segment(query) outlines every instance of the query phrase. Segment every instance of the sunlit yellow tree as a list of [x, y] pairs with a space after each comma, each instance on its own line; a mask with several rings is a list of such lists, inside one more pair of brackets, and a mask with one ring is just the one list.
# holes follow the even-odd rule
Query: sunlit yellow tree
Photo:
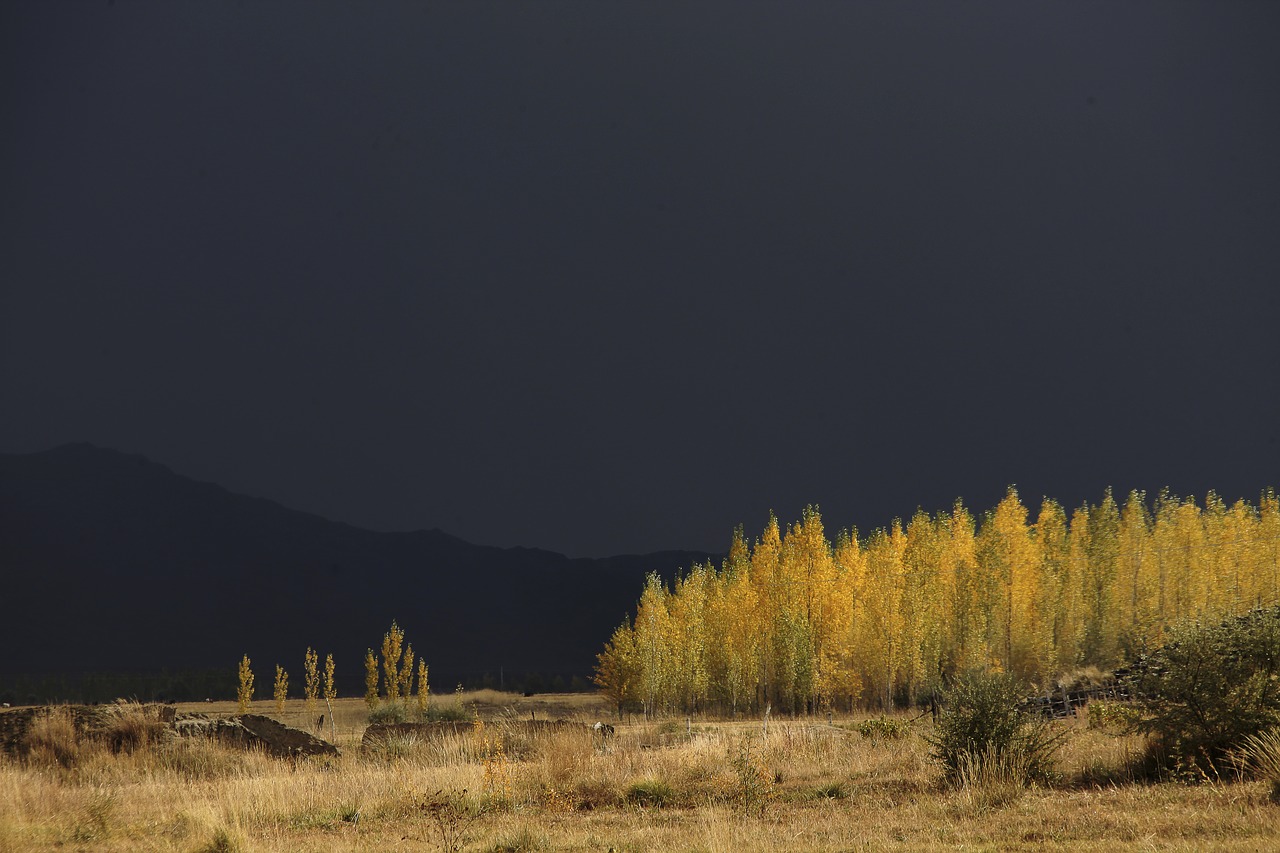
[[335, 666], [333, 656], [330, 652], [326, 657], [324, 672], [324, 697], [327, 703], [330, 703], [337, 698], [335, 679]]
[[429, 711], [430, 703], [429, 669], [424, 658], [418, 661], [416, 698], [419, 715], [424, 718]]
[[377, 708], [379, 700], [378, 684], [379, 680], [377, 659], [372, 649], [367, 649], [364, 663], [365, 669], [365, 693], [364, 698], [370, 712]]
[[288, 688], [288, 675], [281, 665], [277, 664], [273, 689], [273, 696], [277, 714], [283, 714]]
[[386, 698], [392, 702], [398, 701], [400, 697], [400, 672], [399, 667], [403, 649], [404, 633], [393, 619], [391, 627], [384, 636], [381, 648], [381, 655], [383, 675], [383, 691]]
[[318, 653], [309, 646], [304, 654], [304, 693], [305, 701], [304, 705], [306, 714], [309, 720], [314, 716], [320, 689], [320, 678]]
[[[768, 709], [796, 713], [861, 703], [884, 708], [911, 702], [962, 672], [978, 669], [1006, 670], [1044, 687], [1082, 664], [1108, 668], [1162, 640], [1166, 628], [1180, 620], [1210, 618], [1276, 602], [1280, 594], [1280, 502], [1270, 490], [1256, 507], [1241, 500], [1229, 505], [1211, 492], [1202, 507], [1163, 491], [1150, 506], [1143, 492], [1131, 492], [1121, 509], [1107, 490], [1100, 504], [1076, 508], [1069, 520], [1058, 502], [1045, 498], [1032, 525], [1015, 488], [977, 524], [962, 502], [934, 516], [919, 510], [905, 527], [898, 521], [861, 539], [856, 532], [839, 534], [832, 546], [816, 506], [805, 508], [800, 521], [784, 528], [773, 515], [751, 547], [741, 527], [735, 529], [727, 559], [719, 566], [695, 565], [668, 588], [655, 573], [647, 578], [634, 618], [620, 625], [599, 657], [596, 681], [615, 702], [639, 701], [649, 714], [716, 706], [731, 714]], [[389, 634], [383, 658], [396, 652]]]
[[628, 704], [641, 698], [643, 668], [637, 654], [635, 634], [625, 622], [617, 628], [602, 652], [597, 655], [597, 666], [594, 681], [616, 709], [620, 718]]
[[254, 684], [254, 674], [251, 668], [251, 662], [247, 654], [242, 657], [238, 671], [238, 687], [237, 694], [238, 712], [242, 714], [248, 711], [253, 698]]

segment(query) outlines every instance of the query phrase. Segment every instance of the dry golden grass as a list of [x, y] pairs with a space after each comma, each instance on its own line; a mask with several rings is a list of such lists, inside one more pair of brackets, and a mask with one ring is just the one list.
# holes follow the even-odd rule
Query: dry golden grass
[[[1263, 782], [1192, 786], [1127, 784], [1122, 767], [1141, 747], [1134, 736], [1092, 730], [1073, 721], [1058, 763], [1061, 780], [1048, 787], [1007, 790], [993, 797], [981, 779], [968, 786], [945, 786], [918, 733], [899, 739], [862, 737], [848, 720], [771, 721], [767, 736], [759, 723], [686, 721], [621, 724], [607, 743], [584, 728], [529, 733], [529, 700], [489, 693], [480, 703], [483, 724], [446, 737], [410, 740], [366, 755], [358, 747], [364, 716], [362, 700], [344, 700], [336, 706], [342, 758], [294, 764], [202, 743], [155, 744], [117, 753], [102, 744], [71, 742], [56, 720], [42, 736], [59, 744], [20, 760], [0, 759], [0, 851], [71, 849], [180, 851], [535, 850], [689, 850], [722, 851], [998, 849], [1072, 849], [1264, 850], [1280, 848], [1280, 813]], [[557, 703], [591, 722], [599, 706], [574, 697], [559, 697], [532, 708], [540, 720]], [[285, 710], [284, 722], [304, 723], [299, 702]], [[192, 710], [234, 712], [228, 707], [199, 705]]]

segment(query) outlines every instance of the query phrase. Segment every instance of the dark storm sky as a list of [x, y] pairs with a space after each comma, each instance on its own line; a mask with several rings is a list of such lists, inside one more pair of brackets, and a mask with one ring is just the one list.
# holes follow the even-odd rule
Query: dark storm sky
[[818, 502], [830, 527], [876, 527], [917, 508], [945, 509], [956, 495], [985, 510], [1014, 482], [1026, 500], [1096, 501], [1107, 486], [1250, 498], [1280, 481], [1280, 49], [1280, 3], [687, 3], [137, 3], [7, 2], [0, 13], [0, 282], [0, 451], [25, 452], [82, 440], [149, 456], [189, 475], [374, 529], [437, 527], [479, 543], [536, 545], [582, 556], [679, 547], [723, 550], [736, 522], [757, 534], [771, 507], [786, 521]]

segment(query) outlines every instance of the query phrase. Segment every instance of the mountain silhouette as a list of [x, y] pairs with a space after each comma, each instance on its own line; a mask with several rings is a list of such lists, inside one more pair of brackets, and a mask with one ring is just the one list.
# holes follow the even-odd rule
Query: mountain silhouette
[[349, 691], [362, 682], [364, 650], [377, 647], [394, 618], [431, 667], [435, 687], [449, 689], [456, 679], [529, 673], [589, 677], [598, 651], [637, 600], [646, 574], [653, 570], [667, 578], [713, 555], [681, 551], [577, 560], [542, 549], [479, 547], [437, 530], [387, 533], [365, 530], [189, 479], [143, 457], [77, 443], [34, 454], [0, 454], [0, 595], [6, 603], [0, 622], [0, 675], [233, 668], [247, 652], [258, 674], [260, 695], [279, 662], [300, 685], [305, 648], [334, 653], [341, 687]]

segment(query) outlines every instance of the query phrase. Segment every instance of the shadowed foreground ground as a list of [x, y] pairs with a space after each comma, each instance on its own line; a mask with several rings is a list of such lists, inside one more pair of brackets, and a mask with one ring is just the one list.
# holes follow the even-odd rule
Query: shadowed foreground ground
[[[340, 757], [288, 761], [197, 742], [144, 747], [120, 753], [86, 742], [60, 757], [48, 751], [0, 760], [0, 850], [403, 850], [733, 850], [1106, 849], [1260, 850], [1280, 848], [1280, 807], [1269, 804], [1266, 785], [1257, 782], [1139, 785], [1122, 783], [1122, 766], [1141, 746], [1134, 736], [1088, 729], [1083, 719], [1061, 723], [1069, 732], [1059, 763], [1061, 781], [1048, 789], [1025, 790], [996, 778], [968, 789], [945, 786], [922, 737], [928, 720], [916, 720], [902, 739], [862, 736], [854, 718], [772, 721], [766, 735], [760, 722], [617, 722], [617, 735], [605, 740], [585, 726], [540, 730], [514, 722], [568, 716], [587, 723], [605, 717], [605, 705], [593, 696], [524, 697], [484, 692], [462, 698], [479, 712], [470, 726], [442, 735], [407, 735], [362, 752], [359, 745], [366, 714], [360, 700], [341, 700], [336, 711]], [[289, 702], [282, 721], [304, 725], [301, 702]], [[230, 713], [234, 707], [197, 705], [184, 710]]]

